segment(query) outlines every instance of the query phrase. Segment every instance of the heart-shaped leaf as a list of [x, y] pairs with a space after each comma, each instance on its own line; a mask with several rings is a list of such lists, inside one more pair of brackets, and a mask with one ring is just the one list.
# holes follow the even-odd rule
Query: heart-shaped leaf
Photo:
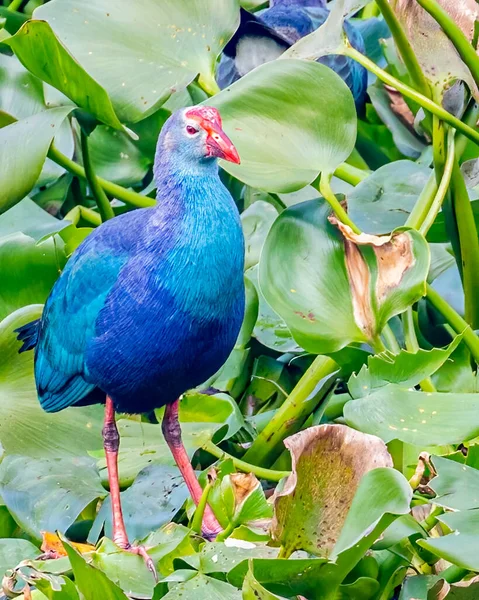
[[261, 200], [249, 206], [241, 215], [242, 226], [245, 239], [245, 270], [255, 265], [259, 262], [260, 255], [264, 242], [272, 224], [278, 215], [276, 208], [269, 203]]
[[34, 186], [42, 170], [50, 144], [57, 133], [63, 121], [71, 111], [71, 107], [62, 107], [48, 110], [15, 122], [0, 129], [0, 212], [4, 211], [24, 198]]
[[331, 209], [324, 200], [312, 200], [286, 209], [275, 221], [264, 245], [259, 268], [259, 281], [261, 290], [268, 303], [285, 321], [300, 346], [313, 353], [326, 354], [337, 351], [352, 342], [366, 342], [373, 343], [391, 317], [402, 312], [425, 293], [425, 284], [430, 258], [427, 243], [417, 231], [404, 229], [396, 230], [389, 236], [376, 237], [364, 234], [357, 236], [330, 215]]
[[331, 69], [320, 64], [290, 59], [282, 61], [273, 61], [256, 68], [231, 86], [204, 102], [219, 109], [222, 116], [224, 128], [236, 146], [242, 161], [240, 165], [222, 161], [221, 166], [241, 181], [253, 187], [272, 192], [291, 192], [306, 186], [316, 178], [319, 172], [333, 172], [352, 152], [356, 136], [356, 113], [353, 98], [345, 83]]
[[[239, 8], [237, 0], [225, 0], [218, 4], [205, 0], [192, 0], [185, 4], [174, 0], [144, 0], [141, 5], [134, 5], [128, 0], [55, 0], [35, 10], [33, 18], [47, 21], [61, 42], [86, 72], [90, 74], [107, 92], [121, 121], [136, 122], [155, 111], [176, 89], [185, 87], [198, 75], [206, 88], [214, 91], [214, 71], [217, 57], [236, 29], [239, 19]], [[56, 62], [55, 75], [57, 79], [66, 71]], [[112, 122], [102, 119], [106, 123], [115, 126]]]

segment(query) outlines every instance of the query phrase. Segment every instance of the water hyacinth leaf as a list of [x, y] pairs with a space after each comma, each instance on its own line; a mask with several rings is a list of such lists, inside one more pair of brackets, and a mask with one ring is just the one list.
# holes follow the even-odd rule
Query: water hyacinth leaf
[[20, 232], [32, 238], [35, 242], [39, 242], [43, 238], [50, 234], [57, 233], [63, 229], [71, 225], [70, 221], [57, 219], [41, 208], [30, 198], [26, 198], [0, 216], [0, 239], [6, 236]]
[[44, 593], [46, 597], [52, 600], [80, 600], [80, 596], [76, 587], [72, 580], [67, 577], [52, 575], [44, 575], [44, 578], [35, 579], [32, 583], [34, 583], [37, 589]]
[[[153, 464], [141, 471], [131, 486], [121, 494], [123, 515], [128, 536], [130, 540], [139, 540], [171, 520], [181, 507], [189, 496], [188, 491], [177, 468], [172, 466]], [[112, 539], [111, 506], [110, 496], [101, 507], [89, 536], [90, 541], [97, 538], [93, 531], [100, 533], [102, 526], [105, 525], [105, 535]]]
[[[441, 97], [454, 81], [458, 79], [466, 82], [473, 95], [478, 99], [479, 91], [472, 75], [455, 48], [453, 44], [433, 17], [413, 0], [395, 0], [392, 4], [397, 16], [405, 31], [420, 65], [426, 77]], [[474, 0], [437, 0], [440, 5], [461, 29], [466, 37], [472, 42], [475, 22], [479, 15], [478, 7]]]
[[246, 184], [265, 191], [288, 193], [295, 191], [311, 183], [321, 171], [333, 172], [352, 152], [356, 137], [356, 115], [353, 98], [345, 83], [331, 69], [320, 64], [290, 59], [270, 62], [255, 69], [229, 87], [204, 103], [217, 107], [221, 114], [225, 131], [235, 144], [242, 161], [239, 166], [229, 162], [221, 162], [221, 167]]
[[367, 4], [369, 0], [337, 0], [334, 4], [331, 10], [328, 18], [323, 25], [308, 35], [303, 37], [283, 53], [281, 58], [299, 58], [314, 61], [323, 56], [330, 54], [341, 54], [348, 42], [343, 27], [344, 20], [351, 14], [356, 12]]
[[209, 91], [214, 92], [214, 72], [216, 59], [234, 32], [239, 22], [239, 8], [237, 0], [226, 0], [220, 3], [212, 3], [207, 0], [194, 0], [185, 4], [170, 0], [159, 3], [154, 0], [143, 0], [140, 6], [134, 6], [127, 0], [56, 0], [39, 8], [34, 13], [34, 19], [43, 19], [49, 23], [60, 40], [83, 68], [106, 90], [120, 119], [124, 121], [137, 122], [160, 107], [176, 89], [186, 87], [199, 73], [201, 82]]
[[0, 54], [0, 109], [11, 115], [17, 119], [22, 119], [45, 110], [42, 82], [24, 68], [15, 56], [9, 56], [4, 54]]
[[286, 479], [282, 488], [277, 489], [274, 498], [275, 512], [272, 525], [272, 538], [275, 544], [282, 546], [287, 555], [296, 550], [301, 549], [313, 554], [326, 557], [330, 555], [339, 537], [357, 489], [363, 476], [370, 470], [380, 466], [392, 468], [392, 460], [384, 443], [378, 438], [355, 431], [343, 425], [320, 425], [305, 430], [286, 439], [284, 443], [291, 454], [292, 466], [292, 474]]
[[107, 493], [101, 484], [99, 475], [93, 460], [87, 457], [65, 457], [61, 459], [43, 459], [35, 460], [30, 457], [16, 456], [7, 456], [2, 462], [0, 467], [1, 475], [0, 493], [5, 504], [16, 521], [27, 533], [36, 539], [41, 539], [41, 531], [56, 531], [65, 532], [83, 510], [93, 501], [105, 497]]
[[196, 552], [192, 545], [191, 530], [184, 526], [171, 522], [148, 536], [142, 542], [145, 547], [151, 548], [151, 553], [160, 573], [165, 576], [173, 572], [174, 568], [173, 562], [179, 557], [186, 556]]
[[[475, 571], [479, 570], [479, 558], [477, 554], [477, 537], [479, 534], [479, 509], [472, 510], [463, 510], [460, 512], [449, 512], [437, 518], [455, 533], [436, 538], [428, 538], [417, 542], [422, 546], [436, 555], [447, 560], [460, 567]], [[462, 481], [460, 478], [457, 483], [461, 485]]]
[[3, 212], [24, 198], [34, 186], [42, 170], [50, 144], [60, 128], [61, 124], [71, 111], [71, 106], [51, 109], [13, 123], [0, 129], [0, 179], [1, 183], [0, 198], [0, 212]]
[[278, 215], [276, 208], [266, 201], [259, 200], [247, 208], [241, 215], [242, 226], [245, 239], [245, 270], [255, 265], [259, 262], [260, 254], [267, 235], [274, 221]]
[[335, 352], [352, 342], [374, 342], [384, 326], [393, 316], [402, 312], [425, 293], [425, 284], [430, 259], [428, 245], [417, 231], [398, 229], [389, 236], [356, 235], [332, 216], [329, 206], [325, 201], [312, 200], [286, 209], [275, 221], [264, 245], [259, 268], [259, 279], [261, 291], [272, 308], [284, 319], [297, 343], [309, 352], [324, 354]]
[[18, 353], [21, 343], [16, 340], [15, 329], [40, 317], [42, 308], [39, 304], [22, 308], [10, 315], [0, 323], [0, 394], [2, 400], [0, 404], [0, 441], [7, 454], [17, 454], [37, 458], [86, 455], [88, 451], [102, 448], [101, 430], [103, 422], [103, 411], [101, 406], [71, 408], [56, 414], [47, 414], [41, 408], [38, 401], [33, 375], [33, 352]]
[[389, 384], [399, 384], [403, 387], [408, 388], [415, 386], [438, 370], [448, 359], [458, 346], [462, 339], [462, 335], [455, 338], [447, 348], [434, 348], [430, 350], [420, 349], [414, 353], [402, 349], [397, 355], [387, 351], [374, 356], [368, 356], [368, 364], [363, 366], [358, 374], [353, 374], [348, 383], [348, 389], [353, 398], [362, 398]]
[[430, 486], [436, 494], [434, 502], [449, 509], [459, 511], [479, 508], [479, 471], [471, 467], [448, 459], [443, 457], [433, 456], [431, 459], [437, 474], [430, 482]]
[[21, 539], [0, 539], [0, 577], [3, 577], [6, 571], [14, 568], [23, 560], [32, 559], [41, 554], [40, 549], [27, 540]]
[[175, 585], [170, 583], [170, 590], [166, 595], [162, 596], [164, 600], [176, 600], [180, 598], [184, 600], [242, 600], [242, 593], [234, 587], [227, 583], [210, 577], [198, 572], [195, 576], [184, 582]]
[[270, 306], [265, 299], [258, 285], [258, 265], [255, 265], [245, 273], [246, 278], [252, 282], [256, 289], [258, 296], [259, 303], [258, 310], [258, 317], [253, 332], [254, 337], [262, 344], [267, 347], [280, 352], [301, 352], [302, 348], [296, 343], [288, 327], [285, 322]]
[[388, 385], [364, 398], [347, 402], [344, 408], [344, 416], [348, 424], [367, 433], [377, 436], [388, 442], [394, 439], [420, 446], [434, 446], [461, 443], [479, 436], [479, 425], [475, 416], [479, 406], [479, 394], [449, 393], [425, 393], [408, 390], [395, 385]]
[[242, 590], [242, 596], [243, 600], [285, 600], [284, 598], [270, 592], [259, 583], [255, 578], [251, 568], [253, 563], [250, 563], [250, 568], [244, 580]]
[[84, 599], [87, 600], [96, 600], [100, 597], [104, 600], [128, 600], [128, 598], [122, 590], [107, 577], [107, 575], [90, 564], [65, 540], [63, 542], [72, 566], [76, 584]]
[[377, 170], [355, 187], [347, 197], [348, 207], [348, 214], [361, 231], [377, 235], [389, 233], [395, 229], [404, 225], [430, 175], [430, 169], [413, 161], [403, 160], [387, 164]]

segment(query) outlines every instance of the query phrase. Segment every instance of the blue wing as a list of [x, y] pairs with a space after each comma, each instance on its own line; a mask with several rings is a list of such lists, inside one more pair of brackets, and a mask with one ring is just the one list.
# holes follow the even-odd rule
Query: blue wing
[[35, 351], [35, 377], [39, 399], [42, 407], [48, 412], [55, 412], [79, 402], [95, 388], [95, 384], [88, 380], [88, 373], [85, 366], [85, 355], [88, 344], [95, 334], [95, 324], [98, 315], [104, 305], [106, 297], [116, 281], [120, 270], [128, 260], [128, 253], [121, 238], [122, 219], [119, 217], [104, 224], [89, 236], [71, 257], [46, 302], [38, 334], [38, 341]]

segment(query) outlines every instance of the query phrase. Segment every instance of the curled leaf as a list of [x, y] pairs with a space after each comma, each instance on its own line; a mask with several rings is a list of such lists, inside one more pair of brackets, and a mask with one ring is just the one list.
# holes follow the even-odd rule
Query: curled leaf
[[292, 472], [285, 482], [282, 489], [276, 491], [274, 498], [275, 512], [272, 525], [272, 539], [288, 553], [301, 549], [319, 556], [329, 556], [338, 540], [357, 489], [364, 474], [378, 467], [392, 467], [392, 460], [384, 443], [377, 437], [365, 434], [342, 425], [329, 424], [309, 428], [286, 439], [285, 444], [291, 454]]

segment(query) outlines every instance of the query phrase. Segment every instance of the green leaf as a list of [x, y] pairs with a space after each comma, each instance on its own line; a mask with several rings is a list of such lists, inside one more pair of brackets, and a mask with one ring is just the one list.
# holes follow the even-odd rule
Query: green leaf
[[433, 456], [432, 461], [438, 475], [432, 479], [429, 484], [436, 494], [434, 502], [439, 505], [452, 510], [466, 510], [479, 508], [479, 470], [443, 457]]
[[364, 432], [379, 436], [386, 442], [396, 439], [419, 446], [455, 444], [469, 440], [479, 435], [479, 425], [475, 417], [479, 404], [479, 394], [441, 393], [427, 393], [412, 391], [393, 385], [389, 385], [364, 398], [348, 402], [344, 408], [344, 416], [348, 424]]
[[374, 356], [368, 356], [368, 366], [363, 366], [358, 374], [353, 374], [348, 383], [348, 389], [353, 398], [362, 398], [389, 384], [399, 384], [403, 387], [410, 388], [415, 386], [438, 370], [448, 359], [461, 342], [463, 335], [459, 335], [445, 348], [434, 348], [430, 350], [420, 349], [414, 353], [401, 349], [398, 355], [387, 351]]
[[35, 77], [24, 68], [15, 56], [9, 56], [4, 54], [0, 54], [0, 109], [18, 119], [22, 119], [45, 110], [42, 82]]
[[288, 327], [285, 322], [269, 305], [265, 299], [259, 287], [258, 280], [258, 264], [249, 269], [245, 274], [246, 278], [253, 283], [257, 292], [259, 301], [258, 312], [258, 317], [253, 332], [254, 337], [262, 344], [268, 348], [281, 352], [301, 352], [302, 350], [295, 341]]
[[41, 551], [29, 541], [22, 539], [0, 539], [0, 577], [3, 577], [7, 570], [15, 568], [18, 564], [24, 560], [32, 559], [41, 554]]
[[[252, 558], [273, 558], [277, 556], [278, 550], [274, 548], [270, 548], [264, 545], [255, 545], [251, 543], [245, 547], [230, 545], [235, 542], [230, 538], [227, 543], [214, 543], [206, 542], [203, 546], [200, 552], [189, 556], [185, 556], [175, 561], [176, 568], [183, 567], [187, 565], [205, 574], [220, 573], [228, 573], [237, 568], [243, 569], [246, 574], [248, 567], [248, 560]], [[237, 587], [241, 587], [241, 580], [233, 584]]]
[[34, 186], [42, 170], [50, 144], [64, 120], [71, 111], [71, 107], [62, 107], [48, 110], [34, 115], [8, 125], [0, 130], [0, 212], [3, 212], [24, 198]]
[[323, 354], [334, 352], [353, 342], [371, 342], [377, 337], [391, 317], [402, 312], [425, 293], [425, 281], [429, 266], [429, 249], [423, 237], [417, 231], [401, 229], [394, 231], [391, 237], [357, 236], [339, 222], [340, 231], [329, 220], [331, 209], [324, 200], [312, 200], [286, 209], [275, 221], [264, 245], [259, 268], [259, 279], [261, 290], [270, 306], [285, 320], [297, 343], [309, 352]]
[[71, 408], [56, 414], [45, 413], [39, 405], [33, 375], [33, 352], [18, 353], [21, 343], [16, 340], [15, 329], [40, 317], [42, 306], [32, 305], [18, 310], [0, 323], [0, 396], [2, 400], [0, 407], [0, 441], [7, 454], [20, 454], [35, 458], [45, 458], [86, 455], [87, 451], [102, 448], [101, 432], [103, 420], [103, 411], [100, 406]]
[[191, 531], [185, 527], [172, 522], [151, 534], [141, 542], [149, 549], [150, 554], [158, 565], [158, 569], [161, 574], [166, 576], [174, 571], [173, 561], [179, 557], [191, 555], [194, 551], [191, 541]]
[[[47, 21], [61, 41], [84, 69], [108, 92], [116, 112], [122, 121], [137, 122], [160, 107], [176, 89], [184, 87], [200, 73], [200, 82], [213, 92], [216, 59], [236, 29], [240, 17], [237, 0], [228, 0], [213, 4], [204, 0], [191, 0], [187, 5], [173, 0], [165, 0], [159, 3], [154, 0], [145, 0], [141, 6], [135, 6], [128, 0], [55, 0], [34, 11], [34, 18]], [[66, 70], [56, 63], [55, 75], [59, 77]], [[78, 64], [74, 70], [70, 78], [78, 74]], [[102, 119], [105, 123], [115, 126], [112, 122]]]
[[376, 235], [388, 233], [404, 225], [430, 175], [430, 169], [424, 166], [408, 160], [403, 160], [390, 163], [381, 167], [357, 185], [347, 197], [348, 205], [348, 213], [351, 219], [358, 227], [362, 231]]
[[20, 202], [6, 212], [0, 215], [0, 239], [6, 236], [19, 232], [29, 236], [37, 242], [50, 234], [56, 233], [71, 225], [69, 221], [57, 219], [41, 208], [29, 198], [26, 198]]
[[[140, 472], [132, 485], [125, 491], [121, 493], [122, 509], [129, 540], [139, 540], [171, 520], [181, 507], [189, 496], [188, 490], [178, 469], [171, 466], [154, 464], [147, 467]], [[112, 539], [111, 505], [110, 496], [102, 505], [92, 528], [99, 534], [103, 526], [105, 526], [105, 535]], [[92, 530], [89, 536], [89, 541], [96, 541], [98, 535], [94, 535]]]
[[245, 270], [255, 265], [259, 262], [260, 254], [267, 235], [274, 221], [278, 215], [276, 208], [267, 202], [261, 200], [255, 202], [244, 211], [241, 215], [242, 226], [245, 239]]
[[86, 562], [86, 560], [66, 541], [62, 540], [66, 551], [70, 560], [75, 578], [75, 582], [78, 588], [85, 600], [97, 600], [100, 598], [103, 600], [128, 600], [128, 598], [119, 587], [115, 584], [101, 571]]
[[[438, 556], [462, 568], [477, 571], [479, 570], [479, 557], [477, 554], [477, 541], [479, 534], [479, 509], [473, 510], [465, 510], [455, 513], [447, 513], [439, 516], [438, 520], [445, 525], [455, 533], [436, 538], [429, 538], [422, 540], [418, 540], [418, 544]], [[457, 485], [461, 486], [465, 483], [462, 478], [457, 479]], [[467, 493], [465, 489], [463, 487], [463, 493]], [[434, 460], [436, 464], [437, 457]]]
[[35, 460], [30, 457], [16, 456], [7, 456], [2, 462], [0, 468], [0, 493], [5, 504], [16, 521], [28, 534], [39, 540], [41, 539], [41, 531], [59, 531], [64, 533], [88, 505], [97, 499], [105, 497], [107, 493], [101, 484], [99, 475], [92, 460], [86, 457], [54, 459], [41, 459]]
[[179, 583], [170, 587], [170, 591], [164, 596], [164, 600], [178, 600], [179, 597], [183, 600], [241, 600], [242, 597], [241, 592], [229, 584], [207, 576], [199, 573], [183, 583]]
[[243, 582], [242, 595], [243, 600], [257, 600], [255, 599], [264, 600], [281, 600], [282, 597], [276, 595], [270, 592], [265, 588], [256, 580], [250, 566], [250, 568]]
[[36, 588], [42, 592], [50, 600], [79, 600], [79, 595], [76, 587], [72, 580], [66, 577], [51, 575], [45, 576], [42, 578], [33, 580]]
[[81, 108], [85, 110], [101, 121], [119, 130], [122, 126], [116, 115], [107, 92], [81, 66], [58, 39], [48, 23], [44, 21], [27, 21], [14, 36], [5, 42], [10, 46], [23, 65], [34, 75], [59, 90]]
[[292, 473], [276, 491], [274, 500], [275, 512], [272, 527], [272, 539], [277, 545], [281, 545], [287, 555], [296, 550], [301, 549], [313, 554], [326, 557], [330, 555], [338, 539], [343, 539], [341, 532], [360, 482], [367, 472], [379, 466], [392, 467], [392, 460], [383, 441], [341, 425], [320, 425], [305, 430], [288, 438], [284, 442], [291, 454], [292, 466]]
[[269, 62], [255, 69], [229, 87], [205, 102], [219, 109], [222, 116], [224, 128], [234, 143], [242, 160], [241, 166], [222, 161], [221, 166], [241, 181], [253, 187], [268, 191], [281, 192], [292, 192], [310, 184], [321, 171], [331, 173], [351, 154], [356, 136], [356, 113], [351, 93], [340, 77], [324, 65], [295, 60]]

